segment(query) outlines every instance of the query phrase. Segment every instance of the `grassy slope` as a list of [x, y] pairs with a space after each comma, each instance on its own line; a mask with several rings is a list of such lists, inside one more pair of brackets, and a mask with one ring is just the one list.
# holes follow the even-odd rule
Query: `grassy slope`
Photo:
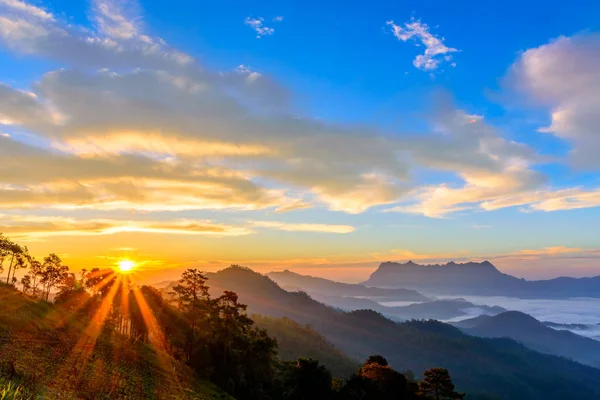
[[[35, 300], [6, 285], [0, 285], [0, 365], [7, 372], [12, 361], [17, 373], [9, 383], [6, 378], [0, 384], [0, 392], [13, 393], [17, 387], [20, 392], [15, 398], [27, 398], [31, 395], [41, 395], [45, 397], [80, 398], [89, 399], [104, 398], [108, 395], [112, 398], [181, 399], [209, 399], [228, 398], [207, 382], [198, 382], [187, 368], [172, 359], [170, 361], [177, 371], [177, 377], [160, 363], [155, 352], [143, 343], [132, 344], [117, 335], [101, 334], [85, 366], [81, 359], [74, 359], [72, 350], [85, 331], [86, 321], [80, 319], [69, 319], [67, 313], [47, 303]], [[68, 320], [66, 324], [59, 323]], [[7, 394], [7, 399], [13, 398]]]

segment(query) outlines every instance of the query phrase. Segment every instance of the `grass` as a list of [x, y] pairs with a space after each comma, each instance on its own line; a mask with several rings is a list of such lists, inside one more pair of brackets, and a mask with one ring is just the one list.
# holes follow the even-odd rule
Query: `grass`
[[22, 386], [14, 383], [13, 381], [0, 380], [0, 400], [24, 400], [35, 399], [32, 395], [28, 394], [26, 389]]
[[[96, 399], [116, 398], [173, 399], [230, 399], [211, 383], [199, 379], [184, 365], [171, 358], [170, 362], [176, 367], [177, 375], [161, 366], [154, 349], [142, 342], [133, 343], [115, 332], [102, 332], [87, 362], [73, 362], [73, 349], [85, 330], [88, 322], [85, 317], [72, 318], [71, 314], [46, 302], [34, 299], [16, 290], [12, 286], [0, 284], [0, 395], [0, 400], [21, 400], [43, 398], [65, 398]], [[1, 378], [3, 373], [9, 373], [13, 376], [12, 380]], [[59, 320], [68, 323], [59, 325]]]

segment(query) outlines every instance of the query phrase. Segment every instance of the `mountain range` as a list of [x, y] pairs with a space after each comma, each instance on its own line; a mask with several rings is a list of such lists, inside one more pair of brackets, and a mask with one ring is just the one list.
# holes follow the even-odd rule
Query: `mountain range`
[[405, 301], [418, 302], [430, 300], [430, 299], [414, 290], [399, 288], [390, 289], [366, 286], [361, 284], [355, 284], [343, 283], [321, 278], [299, 274], [288, 270], [278, 272], [272, 272], [267, 275], [281, 287], [290, 291], [303, 291], [311, 294], [316, 294], [328, 296], [351, 297], [367, 297], [379, 301]]
[[527, 314], [515, 311], [509, 311], [493, 316], [483, 315], [478, 317], [454, 323], [453, 325], [460, 328], [466, 333], [480, 337], [497, 338], [505, 337], [513, 339], [532, 349], [543, 353], [556, 355], [571, 358], [576, 361], [599, 368], [600, 364], [600, 341], [580, 336], [567, 330], [557, 330], [549, 327]]
[[533, 399], [600, 398], [600, 370], [563, 358], [534, 351], [510, 339], [493, 339], [471, 336], [452, 326], [435, 321], [415, 321], [396, 323], [371, 310], [360, 310], [349, 312], [337, 310], [315, 300], [305, 293], [285, 291], [269, 278], [245, 268], [233, 267], [209, 275], [209, 286], [216, 292], [226, 289], [237, 292], [241, 302], [248, 304], [248, 311], [274, 317], [287, 317], [303, 325], [308, 324], [329, 342], [355, 360], [362, 360], [372, 354], [384, 354], [394, 368], [401, 371], [407, 370], [420, 371], [433, 366], [440, 366], [451, 370], [457, 388], [469, 392], [469, 399]]
[[560, 277], [555, 279], [530, 281], [512, 276], [501, 272], [490, 261], [460, 263], [450, 262], [446, 264], [422, 265], [409, 261], [407, 263], [385, 262], [380, 265], [363, 284], [369, 286], [388, 288], [401, 288], [418, 290], [426, 293], [471, 295], [500, 296], [554, 299], [578, 297], [589, 297], [600, 298], [600, 276], [585, 278]]

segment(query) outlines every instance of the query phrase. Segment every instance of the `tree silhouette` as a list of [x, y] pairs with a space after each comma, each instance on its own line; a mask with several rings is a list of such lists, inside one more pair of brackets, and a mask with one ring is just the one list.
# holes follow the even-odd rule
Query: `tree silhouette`
[[382, 366], [388, 366], [388, 362], [383, 356], [379, 355], [372, 355], [370, 356], [369, 356], [365, 363], [365, 365], [370, 364], [374, 364], [372, 363], [378, 364]]
[[444, 368], [432, 368], [425, 371], [423, 379], [419, 384], [419, 395], [427, 399], [444, 400], [461, 399], [466, 395], [463, 393], [458, 393], [454, 391], [455, 387], [451, 380], [448, 370]]
[[23, 290], [27, 293], [29, 293], [34, 296], [37, 296], [37, 291], [43, 277], [43, 268], [42, 264], [38, 261], [31, 257], [29, 261], [29, 272], [22, 278], [21, 283], [23, 286]]
[[294, 400], [327, 400], [333, 398], [332, 383], [332, 377], [330, 373], [319, 361], [311, 359], [301, 358], [296, 362], [290, 362], [286, 363], [288, 368], [285, 384], [286, 389], [284, 394], [284, 398]]
[[41, 275], [42, 277], [41, 282], [44, 286], [45, 290], [44, 295], [45, 300], [48, 301], [51, 290], [60, 282], [63, 280], [69, 269], [68, 267], [62, 264], [62, 260], [56, 254], [52, 253], [44, 259], [43, 268]]

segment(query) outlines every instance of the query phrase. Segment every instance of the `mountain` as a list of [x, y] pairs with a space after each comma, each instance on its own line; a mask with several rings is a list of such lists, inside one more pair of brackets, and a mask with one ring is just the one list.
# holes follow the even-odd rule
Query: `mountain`
[[593, 339], [587, 338], [565, 330], [557, 330], [549, 327], [527, 314], [515, 311], [510, 311], [491, 317], [478, 319], [478, 323], [466, 328], [465, 321], [461, 323], [463, 331], [469, 334], [482, 337], [489, 337], [493, 338], [506, 337], [513, 339], [532, 349], [543, 353], [561, 356], [589, 365], [600, 368], [600, 342]]
[[492, 317], [491, 315], [479, 315], [479, 316], [454, 322], [450, 324], [460, 329], [464, 329], [473, 328], [475, 327], [484, 321]]
[[349, 377], [360, 368], [360, 363], [352, 359], [327, 341], [327, 339], [309, 326], [300, 324], [288, 318], [273, 318], [258, 314], [253, 314], [252, 318], [257, 326], [268, 331], [268, 335], [277, 339], [279, 356], [280, 360], [296, 360], [302, 357], [306, 357], [318, 360], [330, 370], [333, 376], [343, 378]]
[[492, 295], [528, 298], [541, 298], [600, 297], [600, 276], [589, 278], [569, 278], [565, 277], [548, 280], [528, 281], [500, 272], [494, 265], [487, 261], [479, 263], [475, 262], [459, 263], [450, 262], [442, 265], [420, 265], [410, 261], [406, 263], [383, 262], [364, 284], [370, 286], [389, 288], [399, 287], [443, 294], [484, 295], [488, 296]]
[[384, 306], [370, 299], [350, 297], [324, 296], [323, 295], [313, 294], [313, 298], [328, 305], [348, 311], [363, 309], [370, 309], [378, 312], [394, 320], [429, 319], [446, 320], [468, 315], [478, 314], [476, 313], [495, 315], [505, 311], [503, 307], [495, 306], [477, 305], [462, 299], [443, 299], [420, 303], [416, 303], [403, 306]]
[[365, 310], [342, 312], [322, 304], [303, 293], [293, 293], [285, 291], [269, 278], [247, 269], [234, 267], [210, 275], [208, 284], [212, 287], [223, 287], [237, 292], [242, 302], [247, 304], [250, 312], [279, 317], [286, 316], [301, 324], [308, 324], [336, 347], [353, 359], [362, 360], [373, 354], [384, 354], [391, 366], [397, 370], [421, 371], [434, 366], [449, 369], [458, 390], [469, 392], [469, 399], [480, 399], [545, 400], [570, 398], [585, 399], [600, 398], [600, 370], [559, 357], [538, 353], [510, 339], [492, 339], [469, 336], [453, 326], [434, 321], [414, 321], [396, 324], [375, 311]]
[[312, 294], [317, 294], [330, 296], [351, 297], [367, 297], [375, 299], [379, 301], [413, 301], [417, 302], [430, 300], [426, 297], [414, 290], [398, 288], [396, 289], [387, 289], [374, 287], [370, 287], [360, 284], [350, 284], [337, 282], [321, 278], [298, 274], [288, 270], [278, 272], [272, 272], [266, 275], [285, 289], [292, 291], [303, 291]]

